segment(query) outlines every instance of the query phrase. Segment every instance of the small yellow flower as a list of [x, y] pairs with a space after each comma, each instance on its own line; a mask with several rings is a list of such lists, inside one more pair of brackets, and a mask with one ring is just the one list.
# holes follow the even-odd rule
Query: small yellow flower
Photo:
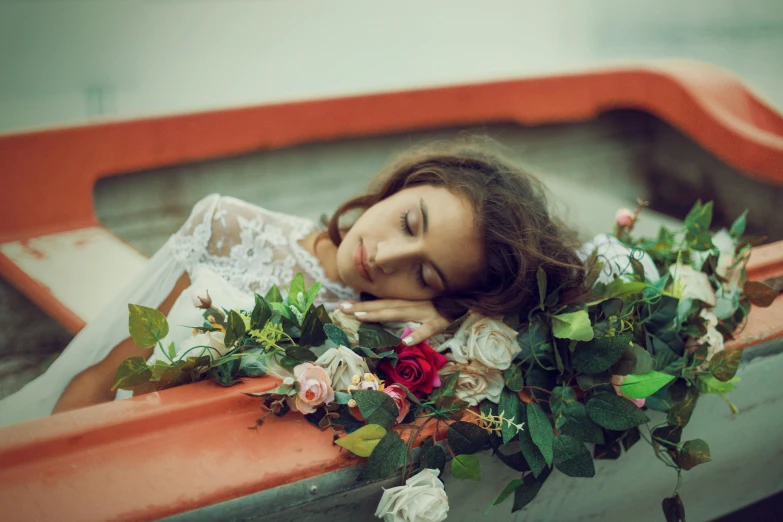
[[351, 381], [353, 385], [358, 385], [362, 380], [361, 376], [358, 375], [354, 375]]
[[376, 381], [378, 380], [376, 376], [374, 374], [370, 373], [365, 373], [363, 377], [363, 380], [368, 381]]
[[356, 385], [349, 385], [347, 388], [347, 392], [349, 393], [355, 390], [357, 390], [360, 388]]
[[355, 400], [354, 399], [350, 399], [347, 404], [349, 408], [353, 408], [357, 407], [357, 404]]

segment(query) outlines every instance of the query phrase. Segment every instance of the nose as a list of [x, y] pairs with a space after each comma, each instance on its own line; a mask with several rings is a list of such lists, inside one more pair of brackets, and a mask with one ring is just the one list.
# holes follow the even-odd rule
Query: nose
[[417, 261], [420, 257], [419, 246], [417, 242], [388, 240], [377, 243], [374, 261], [375, 265], [386, 275], [391, 275], [412, 263]]

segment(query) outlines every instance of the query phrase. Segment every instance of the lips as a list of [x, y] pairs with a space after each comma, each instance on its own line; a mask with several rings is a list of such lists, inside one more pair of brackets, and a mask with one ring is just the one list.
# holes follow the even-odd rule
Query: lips
[[371, 273], [368, 265], [366, 251], [361, 241], [360, 241], [354, 254], [353, 261], [355, 270], [362, 278], [373, 284], [373, 280], [370, 274]]

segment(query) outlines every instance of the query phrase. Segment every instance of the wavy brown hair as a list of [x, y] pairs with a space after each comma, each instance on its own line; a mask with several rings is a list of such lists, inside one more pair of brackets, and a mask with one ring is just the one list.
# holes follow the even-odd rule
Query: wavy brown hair
[[480, 143], [474, 140], [468, 143], [436, 143], [406, 152], [382, 171], [372, 183], [368, 193], [348, 200], [339, 207], [328, 223], [328, 236], [336, 246], [342, 241], [341, 218], [354, 211], [362, 211], [403, 189], [422, 184], [441, 186], [466, 199], [475, 211], [475, 222], [483, 242], [485, 267], [476, 284], [471, 290], [439, 296], [433, 301], [438, 310], [453, 319], [471, 308], [487, 315], [502, 316], [526, 312], [534, 303], [538, 304], [537, 271], [540, 266], [546, 271], [549, 292], [556, 288], [569, 289], [581, 288], [584, 278], [584, 266], [576, 254], [577, 241], [575, 234], [550, 215], [544, 189], [537, 179], [505, 158], [484, 140]]

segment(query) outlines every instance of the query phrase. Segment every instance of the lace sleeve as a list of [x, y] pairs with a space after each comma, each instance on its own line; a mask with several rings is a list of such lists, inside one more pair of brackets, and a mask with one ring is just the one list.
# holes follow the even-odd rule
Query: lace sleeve
[[318, 298], [322, 302], [353, 298], [353, 292], [339, 284], [327, 281], [324, 273], [317, 260], [299, 245], [299, 241], [317, 229], [315, 224], [305, 219], [270, 211], [234, 198], [212, 194], [197, 203], [187, 221], [172, 238], [172, 251], [192, 278], [199, 269], [208, 269], [219, 275], [238, 289], [247, 292], [266, 293], [274, 284], [281, 288], [288, 285], [297, 272], [302, 272], [309, 285], [318, 280], [323, 283], [323, 289]]

